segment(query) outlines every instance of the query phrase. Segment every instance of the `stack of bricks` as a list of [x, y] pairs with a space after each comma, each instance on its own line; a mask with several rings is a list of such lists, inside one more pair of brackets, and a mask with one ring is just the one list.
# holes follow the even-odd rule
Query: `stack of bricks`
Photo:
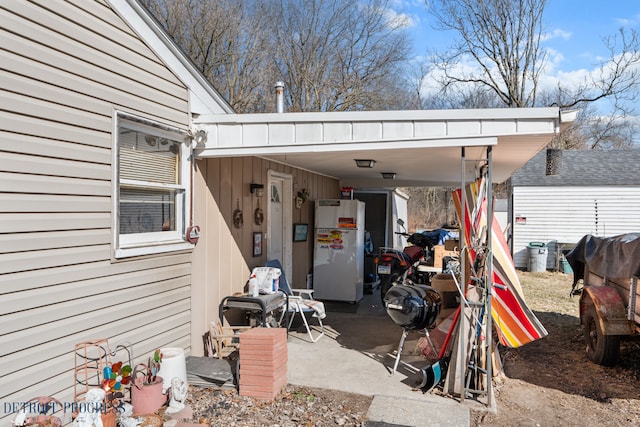
[[239, 395], [268, 400], [273, 400], [287, 383], [287, 363], [288, 359], [287, 340], [286, 328], [253, 328], [240, 334], [239, 358], [240, 362], [239, 381]]

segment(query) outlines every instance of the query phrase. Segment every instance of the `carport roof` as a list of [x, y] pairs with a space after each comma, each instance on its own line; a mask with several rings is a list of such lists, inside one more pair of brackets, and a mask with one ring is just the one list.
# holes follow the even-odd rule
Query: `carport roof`
[[[257, 114], [228, 114], [199, 116], [193, 119], [195, 130], [206, 130], [207, 142], [197, 146], [195, 152], [198, 158], [221, 157], [256, 156], [339, 179], [341, 185], [359, 188], [382, 188], [412, 186], [458, 186], [462, 179], [461, 147], [465, 147], [465, 182], [475, 179], [476, 169], [486, 157], [486, 148], [492, 146], [492, 176], [494, 182], [503, 182], [550, 142], [562, 124], [573, 120], [575, 112], [560, 112], [558, 108], [542, 108], [508, 109], [499, 109], [390, 111]], [[374, 168], [357, 168], [354, 159], [375, 159]], [[381, 172], [394, 172], [396, 176], [395, 180], [383, 179]]]

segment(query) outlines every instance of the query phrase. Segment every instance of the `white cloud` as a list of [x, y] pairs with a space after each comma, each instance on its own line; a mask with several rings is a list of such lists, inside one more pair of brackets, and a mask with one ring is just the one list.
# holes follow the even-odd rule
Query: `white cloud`
[[416, 26], [417, 24], [414, 18], [410, 14], [400, 13], [388, 8], [385, 12], [387, 23], [391, 28], [398, 29], [406, 29], [411, 28]]
[[550, 32], [547, 32], [542, 35], [541, 40], [542, 41], [546, 41], [560, 38], [566, 40], [570, 39], [572, 35], [572, 33], [561, 29], [555, 29]]
[[624, 27], [628, 27], [636, 25], [640, 22], [640, 14], [637, 14], [631, 17], [620, 18], [616, 18], [615, 21], [618, 25]]
[[545, 51], [547, 55], [546, 73], [549, 73], [558, 68], [565, 60], [565, 56], [560, 52], [552, 48], [546, 48]]

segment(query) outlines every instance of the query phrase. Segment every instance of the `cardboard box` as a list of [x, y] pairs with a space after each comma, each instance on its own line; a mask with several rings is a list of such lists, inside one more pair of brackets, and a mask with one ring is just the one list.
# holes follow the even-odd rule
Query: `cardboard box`
[[340, 195], [340, 199], [352, 200], [353, 198], [353, 188], [351, 187], [341, 187]]
[[458, 256], [458, 251], [446, 250], [444, 245], [434, 245], [434, 261], [433, 266], [437, 268], [442, 268], [443, 257], [448, 256]]
[[431, 285], [440, 295], [442, 299], [440, 312], [437, 318], [438, 323], [448, 317], [460, 304], [460, 298], [458, 289], [455, 281], [451, 274], [446, 274], [440, 273], [433, 276], [431, 280]]
[[458, 250], [459, 252], [460, 246], [459, 240], [455, 239], [449, 239], [444, 241], [444, 249], [449, 251]]

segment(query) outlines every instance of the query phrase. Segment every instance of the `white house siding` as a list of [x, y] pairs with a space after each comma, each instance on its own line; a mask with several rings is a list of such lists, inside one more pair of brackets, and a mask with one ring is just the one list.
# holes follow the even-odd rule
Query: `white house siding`
[[[111, 262], [111, 219], [113, 120], [115, 110], [125, 111], [186, 130], [189, 124], [189, 91], [104, 1], [70, 0], [43, 0], [39, 1], [10, 1], [0, 3], [0, 204], [0, 402], [22, 402], [36, 396], [51, 395], [68, 402], [73, 397], [73, 345], [86, 340], [108, 338], [112, 346], [123, 340], [132, 343], [135, 357], [146, 358], [156, 347], [177, 346], [190, 350], [190, 299], [191, 265], [189, 252]], [[12, 415], [1, 411], [0, 424], [8, 424]]]
[[[529, 258], [527, 248], [528, 242], [539, 241], [548, 245], [547, 268], [551, 269], [555, 267], [556, 243], [577, 243], [586, 233], [602, 236], [611, 236], [640, 230], [640, 186], [590, 186], [586, 187], [570, 186], [548, 186], [546, 187], [513, 187], [513, 219], [514, 234], [513, 249], [515, 266], [526, 269]], [[527, 223], [518, 223], [517, 217], [525, 218]]]

